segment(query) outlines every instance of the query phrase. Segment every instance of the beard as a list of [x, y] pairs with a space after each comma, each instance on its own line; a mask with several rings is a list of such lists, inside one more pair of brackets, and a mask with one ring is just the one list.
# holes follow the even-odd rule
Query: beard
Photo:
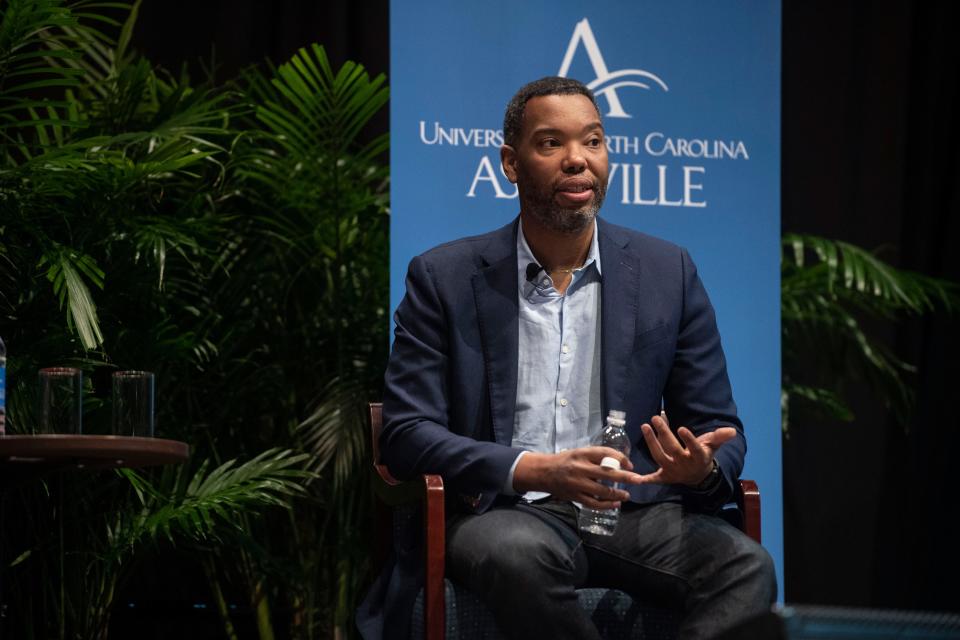
[[[571, 235], [581, 232], [595, 220], [604, 201], [606, 192], [605, 181], [594, 178], [593, 190], [594, 196], [591, 201], [578, 208], [567, 208], [559, 206], [554, 199], [558, 189], [557, 184], [544, 185], [537, 188], [521, 188], [521, 209], [549, 229], [560, 234]], [[527, 185], [532, 184], [532, 180], [518, 180], [518, 184]]]

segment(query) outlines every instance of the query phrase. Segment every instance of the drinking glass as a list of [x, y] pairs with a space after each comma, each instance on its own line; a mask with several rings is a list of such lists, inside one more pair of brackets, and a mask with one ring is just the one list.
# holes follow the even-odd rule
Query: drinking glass
[[141, 371], [118, 371], [112, 375], [112, 434], [122, 436], [153, 437], [154, 430], [155, 381], [153, 372]]
[[82, 410], [82, 391], [83, 377], [81, 369], [66, 367], [50, 367], [39, 370], [40, 388], [40, 416], [39, 433], [81, 434]]

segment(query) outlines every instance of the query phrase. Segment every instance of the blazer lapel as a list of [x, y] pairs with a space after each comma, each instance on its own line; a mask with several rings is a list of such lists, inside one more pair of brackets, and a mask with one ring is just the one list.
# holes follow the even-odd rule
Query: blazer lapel
[[599, 247], [602, 268], [601, 341], [603, 404], [603, 415], [607, 414], [610, 409], [622, 409], [625, 405], [624, 394], [634, 342], [639, 305], [639, 285], [640, 267], [635, 257], [625, 250], [627, 241], [624, 237], [611, 234], [602, 220], [598, 219]]
[[472, 278], [489, 392], [492, 428], [496, 442], [509, 446], [512, 441], [514, 417], [516, 402], [518, 347], [518, 322], [519, 308], [517, 283], [516, 222], [501, 230], [491, 241], [481, 254], [481, 268]]

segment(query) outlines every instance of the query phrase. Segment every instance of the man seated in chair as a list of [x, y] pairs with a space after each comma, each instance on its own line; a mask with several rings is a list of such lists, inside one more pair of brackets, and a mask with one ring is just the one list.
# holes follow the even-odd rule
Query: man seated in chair
[[[601, 116], [592, 92], [576, 80], [554, 77], [535, 81], [521, 88], [506, 108], [501, 156], [504, 173], [519, 188], [520, 216], [502, 229], [442, 245], [411, 260], [404, 298], [396, 313], [395, 339], [386, 378], [381, 459], [400, 480], [424, 473], [441, 474], [449, 493], [460, 498], [460, 508], [448, 514], [446, 554], [448, 577], [485, 600], [505, 637], [599, 639], [598, 631], [578, 605], [575, 589], [587, 586], [618, 588], [642, 600], [665, 604], [681, 611], [680, 639], [708, 638], [770, 608], [777, 592], [772, 560], [762, 547], [713, 514], [731, 498], [747, 451], [743, 428], [737, 417], [713, 310], [688, 252], [672, 244], [598, 219], [608, 180], [608, 159]], [[610, 409], [625, 411], [632, 448], [629, 456], [590, 443]], [[618, 527], [612, 537], [580, 532], [577, 520], [579, 508], [622, 508]], [[605, 456], [618, 458], [621, 471], [600, 467]], [[621, 482], [626, 490], [613, 489], [601, 481]]]

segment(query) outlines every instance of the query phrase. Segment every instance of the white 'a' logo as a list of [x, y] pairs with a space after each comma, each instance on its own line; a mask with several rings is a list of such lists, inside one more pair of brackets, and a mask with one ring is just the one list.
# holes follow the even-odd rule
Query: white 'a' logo
[[668, 92], [668, 86], [657, 76], [644, 70], [636, 69], [623, 69], [609, 72], [587, 18], [585, 18], [576, 25], [558, 74], [562, 77], [566, 77], [579, 43], [582, 42], [597, 78], [586, 85], [596, 94], [602, 95], [607, 101], [609, 108], [607, 116], [618, 118], [631, 118], [624, 110], [617, 94], [617, 89], [627, 86], [649, 89], [650, 85], [645, 80], [652, 81]]

